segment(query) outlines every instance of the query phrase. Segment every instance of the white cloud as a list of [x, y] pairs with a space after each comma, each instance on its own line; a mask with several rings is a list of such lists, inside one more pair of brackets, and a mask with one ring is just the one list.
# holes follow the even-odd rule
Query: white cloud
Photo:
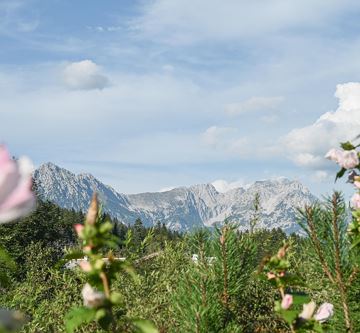
[[63, 72], [63, 78], [64, 82], [68, 88], [75, 90], [82, 90], [103, 89], [109, 85], [109, 79], [101, 72], [101, 68], [91, 60], [82, 60], [84, 61], [75, 62], [68, 64], [65, 68]]
[[332, 178], [334, 178], [334, 176], [329, 174], [327, 171], [323, 170], [316, 170], [315, 173], [312, 174], [312, 179], [316, 182], [320, 183], [327, 182]]
[[333, 147], [338, 147], [340, 142], [354, 139], [360, 132], [360, 83], [347, 83], [337, 85], [335, 96], [339, 99], [339, 106], [337, 110], [333, 112], [328, 112], [324, 114], [312, 124], [305, 127], [294, 129], [281, 139], [281, 144], [285, 149], [285, 154], [297, 164], [305, 167], [317, 168], [328, 163], [323, 157], [329, 149]]
[[250, 1], [242, 0], [161, 0], [154, 0], [144, 4], [142, 8], [142, 15], [131, 23], [131, 28], [147, 38], [171, 44], [189, 44], [205, 40], [224, 40], [244, 38], [252, 39], [255, 37], [267, 35], [272, 33], [285, 32], [303, 25], [309, 29], [321, 26], [335, 15], [359, 7], [359, 2], [352, 0], [345, 3], [340, 0], [328, 0], [326, 4], [320, 0], [295, 0], [291, 1], [275, 0], [254, 0]]
[[282, 97], [263, 97], [257, 96], [259, 97], [253, 97], [242, 102], [238, 103], [233, 103], [225, 105], [225, 112], [231, 115], [235, 115], [247, 113], [252, 113], [262, 111], [267, 111], [272, 110], [279, 106], [285, 99]]
[[230, 139], [236, 134], [238, 130], [236, 128], [228, 127], [224, 127], [212, 126], [208, 128], [207, 128], [204, 133], [203, 132], [201, 136], [204, 143], [215, 148], [221, 146], [224, 141], [225, 139], [226, 141]]
[[218, 192], [223, 193], [230, 191], [230, 190], [247, 186], [243, 180], [240, 180], [232, 182], [228, 182], [225, 180], [220, 179], [212, 182], [212, 184]]

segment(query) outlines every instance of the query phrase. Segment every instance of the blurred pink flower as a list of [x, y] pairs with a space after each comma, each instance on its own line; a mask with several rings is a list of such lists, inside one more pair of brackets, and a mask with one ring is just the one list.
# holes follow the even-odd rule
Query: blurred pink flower
[[274, 279], [276, 276], [274, 273], [270, 272], [267, 273], [267, 277], [270, 281], [270, 279]]
[[285, 294], [282, 300], [281, 304], [281, 308], [285, 310], [289, 309], [290, 305], [291, 306], [293, 302], [293, 296], [289, 294]]
[[360, 193], [356, 193], [352, 196], [351, 200], [351, 204], [354, 209], [360, 209]]
[[84, 301], [84, 305], [87, 307], [92, 308], [96, 308], [100, 306], [104, 303], [105, 299], [105, 297], [104, 293], [97, 291], [90, 286], [90, 284], [86, 283], [82, 291], [82, 296]]
[[303, 310], [299, 315], [299, 317], [304, 318], [302, 319], [308, 320], [312, 317], [315, 310], [316, 306], [315, 302], [312, 301], [306, 304], [303, 304]]
[[338, 163], [342, 160], [343, 152], [342, 150], [333, 148], [334, 149], [329, 150], [325, 156], [325, 158], [326, 158], [335, 162]]
[[80, 224], [76, 224], [75, 223], [74, 228], [78, 236], [80, 237], [82, 236], [83, 228], [84, 230], [84, 225]]
[[356, 150], [351, 150], [349, 151], [344, 151], [340, 160], [339, 163], [343, 168], [348, 169], [354, 168], [359, 165], [359, 159], [358, 154]]
[[334, 313], [334, 306], [330, 303], [323, 303], [319, 308], [314, 316], [315, 320], [316, 320], [322, 323], [328, 320]]
[[80, 268], [85, 272], [90, 272], [92, 269], [91, 264], [87, 261], [80, 261], [79, 264]]
[[26, 158], [21, 158], [17, 161], [11, 159], [7, 150], [4, 146], [0, 146], [0, 223], [5, 223], [26, 215], [34, 209], [35, 205], [35, 196], [31, 189], [32, 185], [32, 176], [31, 176], [33, 167], [31, 162]]

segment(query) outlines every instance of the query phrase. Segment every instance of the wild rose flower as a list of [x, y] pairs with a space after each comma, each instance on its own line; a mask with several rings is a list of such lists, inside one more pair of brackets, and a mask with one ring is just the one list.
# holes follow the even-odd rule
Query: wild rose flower
[[289, 294], [285, 294], [282, 300], [281, 304], [281, 308], [285, 310], [289, 309], [290, 305], [291, 306], [293, 302], [293, 296]]
[[343, 152], [342, 150], [333, 148], [334, 149], [329, 150], [325, 156], [325, 158], [326, 158], [335, 162], [339, 164], [343, 157]]
[[306, 304], [303, 304], [303, 310], [299, 315], [300, 318], [307, 320], [311, 319], [315, 310], [316, 306], [315, 302], [312, 301]]
[[26, 158], [21, 158], [17, 161], [13, 160], [4, 146], [0, 146], [0, 223], [6, 223], [26, 215], [32, 211], [35, 206], [35, 194], [31, 191], [32, 181], [32, 177], [31, 175], [33, 167], [31, 162]]
[[360, 193], [356, 193], [352, 196], [351, 200], [351, 204], [354, 209], [360, 209]]
[[84, 301], [84, 305], [87, 307], [92, 308], [96, 308], [100, 306], [104, 303], [105, 299], [105, 297], [104, 293], [97, 291], [91, 287], [88, 283], [86, 283], [82, 291], [82, 296]]
[[350, 169], [354, 168], [359, 165], [359, 159], [358, 154], [356, 150], [352, 150], [348, 151], [344, 151], [342, 154], [342, 156], [339, 162], [340, 166], [341, 166], [346, 169]]
[[322, 323], [328, 320], [334, 313], [334, 306], [330, 303], [323, 303], [319, 308], [314, 316], [315, 320], [320, 321], [318, 322]]

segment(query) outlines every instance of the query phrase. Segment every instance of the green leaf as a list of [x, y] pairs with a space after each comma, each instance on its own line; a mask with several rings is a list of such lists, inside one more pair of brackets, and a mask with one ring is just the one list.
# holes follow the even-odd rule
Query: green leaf
[[95, 319], [96, 314], [96, 310], [84, 307], [80, 307], [78, 308], [74, 308], [69, 311], [65, 317], [65, 325], [67, 333], [73, 333], [78, 327], [84, 323], [89, 323]]
[[293, 293], [293, 305], [301, 305], [307, 303], [309, 303], [311, 300], [309, 296], [307, 295], [294, 295]]
[[360, 237], [358, 237], [358, 238], [353, 240], [351, 247], [351, 249], [352, 249], [359, 245], [360, 243]]
[[147, 320], [136, 319], [131, 322], [137, 327], [139, 331], [137, 332], [146, 333], [158, 333], [158, 331], [157, 329], [151, 321]]
[[14, 261], [6, 250], [0, 246], [0, 263], [8, 268], [8, 269], [12, 269], [12, 270], [16, 268], [15, 262]]
[[350, 142], [348, 141], [340, 144], [343, 149], [346, 150], [351, 150], [355, 149], [355, 146]]
[[335, 181], [339, 178], [343, 177], [344, 173], [345, 175], [346, 169], [344, 168], [342, 168], [336, 175]]
[[324, 332], [320, 323], [316, 321], [315, 320], [313, 327], [313, 329], [315, 332], [322, 333]]
[[282, 317], [285, 321], [291, 325], [295, 319], [296, 319], [298, 315], [298, 311], [292, 310], [284, 310], [280, 312]]

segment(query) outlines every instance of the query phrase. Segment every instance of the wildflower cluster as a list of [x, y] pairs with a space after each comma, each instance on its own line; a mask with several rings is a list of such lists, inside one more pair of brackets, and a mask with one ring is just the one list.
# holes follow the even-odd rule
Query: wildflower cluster
[[356, 150], [360, 145], [355, 146], [350, 142], [345, 142], [341, 144], [342, 149], [338, 149], [332, 148], [325, 156], [325, 157], [337, 163], [341, 167], [340, 171], [336, 174], [336, 179], [344, 176], [347, 171], [348, 173], [348, 182], [354, 185], [356, 191], [351, 200], [351, 205], [353, 209], [353, 219], [348, 228], [348, 232], [352, 239], [352, 246], [354, 247], [360, 244], [360, 172], [360, 153]]
[[109, 221], [101, 222], [97, 197], [95, 194], [90, 205], [84, 224], [77, 224], [74, 226], [77, 234], [82, 244], [82, 251], [68, 254], [66, 259], [82, 258], [86, 259], [79, 262], [80, 269], [85, 273], [88, 281], [82, 289], [83, 307], [72, 308], [66, 317], [66, 326], [67, 332], [74, 332], [76, 328], [84, 323], [95, 321], [105, 330], [118, 331], [118, 321], [129, 321], [142, 332], [157, 332], [150, 322], [139, 320], [130, 320], [124, 317], [118, 319], [114, 314], [113, 308], [117, 306], [121, 308], [123, 305], [123, 300], [122, 296], [119, 292], [111, 290], [111, 282], [115, 278], [115, 274], [122, 270], [130, 274], [134, 274], [130, 265], [125, 261], [116, 259], [110, 249], [105, 257], [103, 253], [108, 249], [117, 247], [118, 239], [111, 233], [113, 226]]
[[304, 331], [308, 331], [323, 332], [321, 324], [330, 318], [333, 314], [334, 309], [332, 304], [328, 303], [323, 303], [315, 313], [316, 307], [315, 302], [309, 300], [307, 296], [299, 293], [287, 294], [287, 290], [291, 287], [302, 285], [300, 279], [296, 276], [289, 273], [291, 266], [290, 262], [287, 257], [289, 248], [289, 244], [284, 244], [284, 246], [280, 248], [277, 254], [265, 260], [262, 268], [268, 281], [279, 290], [281, 300], [275, 301], [275, 310], [287, 323], [290, 326], [291, 332]]

